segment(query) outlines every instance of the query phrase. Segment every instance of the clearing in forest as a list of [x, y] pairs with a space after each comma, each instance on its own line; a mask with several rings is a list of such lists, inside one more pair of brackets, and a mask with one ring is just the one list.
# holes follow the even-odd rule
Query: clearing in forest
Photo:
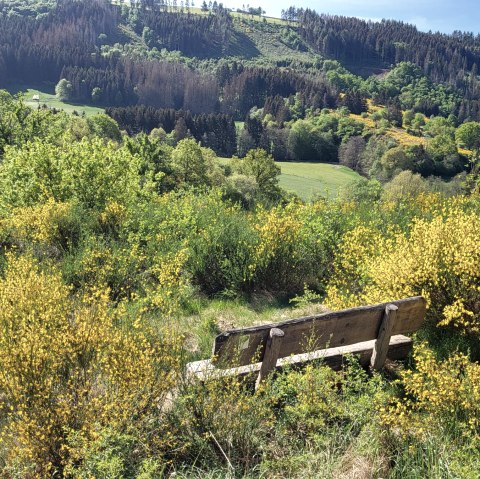
[[105, 109], [83, 104], [59, 101], [54, 92], [54, 86], [49, 85], [32, 87], [23, 85], [16, 85], [8, 89], [12, 93], [17, 93], [22, 92], [24, 95], [24, 100], [26, 104], [32, 108], [45, 105], [49, 108], [66, 111], [64, 112], [69, 113], [77, 112], [80, 115], [92, 116], [98, 113], [103, 113]]
[[280, 178], [280, 186], [286, 190], [294, 192], [307, 201], [316, 195], [327, 196], [331, 198], [336, 196], [341, 188], [346, 186], [360, 177], [360, 175], [349, 168], [338, 164], [305, 162], [292, 162], [277, 162], [282, 171]]

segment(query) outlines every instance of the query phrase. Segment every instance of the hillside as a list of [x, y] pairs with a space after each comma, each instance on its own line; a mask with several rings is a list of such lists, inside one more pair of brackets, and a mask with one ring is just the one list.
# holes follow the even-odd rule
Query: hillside
[[[367, 167], [382, 180], [365, 178], [339, 164], [287, 162], [276, 163], [264, 148], [251, 148], [240, 158], [221, 159], [187, 134], [184, 139], [155, 127], [149, 134], [122, 134], [117, 123], [105, 114], [82, 116], [25, 105], [21, 98], [0, 93], [0, 476], [24, 478], [204, 479], [318, 478], [331, 479], [355, 477], [473, 479], [479, 474], [480, 303], [480, 175], [474, 170], [448, 183], [416, 174], [404, 167], [452, 168], [455, 158], [450, 135], [463, 142], [479, 135], [480, 124], [470, 121], [456, 128], [444, 117], [425, 119], [404, 113], [405, 132], [429, 135], [428, 156], [414, 165], [413, 154], [420, 155], [418, 145], [391, 145], [393, 139], [381, 132], [397, 111], [380, 108], [359, 116], [376, 131], [360, 135], [365, 125], [344, 109], [322, 111], [292, 123], [292, 151], [325, 155], [336, 153], [333, 135], [344, 135], [338, 151], [340, 160], [363, 172]], [[383, 371], [366, 371], [354, 355], [344, 357], [339, 372], [320, 360], [298, 368], [283, 368], [268, 376], [255, 391], [253, 378], [212, 374], [201, 380], [187, 373], [186, 362], [210, 358], [213, 338], [232, 328], [271, 323], [315, 314], [418, 296], [414, 301], [427, 311], [406, 360], [390, 358]], [[222, 118], [146, 108], [137, 111], [139, 124], [147, 118], [191, 127], [193, 133], [214, 131]], [[282, 184], [305, 197], [326, 183], [342, 187], [342, 193], [304, 201], [281, 188]], [[308, 351], [330, 346], [333, 337], [306, 333], [297, 339]], [[252, 112], [242, 130], [254, 133], [259, 127], [271, 128]], [[331, 317], [335, 345], [351, 340]], [[224, 117], [218, 131], [235, 131], [235, 124]], [[368, 337], [375, 337], [377, 328], [368, 327]]]
[[[191, 1], [0, 0], [0, 479], [478, 479], [480, 475], [480, 118], [479, 37], [458, 32], [453, 35], [428, 34], [397, 21], [369, 22], [289, 7], [279, 19], [261, 17], [261, 9], [231, 13], [216, 2], [192, 6]], [[214, 367], [202, 377], [191, 372], [194, 360]], [[290, 363], [304, 351], [309, 362]]]
[[[219, 6], [205, 9], [167, 6], [145, 1], [134, 5], [109, 3], [102, 0], [65, 0], [57, 4], [50, 2], [5, 2], [0, 5], [0, 66], [0, 85], [17, 92], [21, 84], [33, 89], [41, 83], [43, 96], [51, 106], [65, 106], [66, 110], [93, 113], [104, 109], [130, 135], [158, 130], [174, 142], [190, 136], [222, 157], [243, 156], [251, 149], [262, 147], [278, 161], [334, 163], [339, 162], [364, 176], [386, 182], [405, 168], [424, 177], [434, 176], [449, 180], [472, 169], [471, 153], [476, 142], [464, 142], [456, 131], [463, 124], [479, 119], [479, 78], [476, 70], [477, 42], [476, 38], [420, 33], [414, 28], [397, 22], [364, 22], [356, 19], [318, 15], [308, 10], [289, 9], [284, 18], [277, 21], [243, 13], [232, 13]], [[430, 58], [435, 58], [435, 67], [427, 68], [425, 62], [410, 55], [411, 47], [417, 49], [430, 44]], [[382, 70], [382, 75], [359, 76], [349, 71], [372, 67]], [[452, 78], [451, 69], [460, 57], [463, 66]], [[61, 80], [62, 88], [55, 101], [50, 95]], [[431, 129], [428, 123], [432, 117], [444, 119], [434, 121]], [[432, 46], [437, 41], [444, 49]]]
[[[175, 71], [176, 82], [187, 88], [191, 77], [181, 66], [187, 65], [213, 81], [213, 89], [200, 93], [223, 98], [231, 86], [243, 97], [235, 77], [244, 74], [243, 68], [279, 67], [290, 72], [287, 88], [269, 84], [263, 97], [276, 94], [289, 95], [316, 87], [315, 82], [308, 81], [310, 73], [323, 74], [332, 69], [331, 62], [326, 69], [323, 60], [334, 59], [354, 70], [372, 65], [384, 72], [394, 64], [404, 61], [416, 62], [432, 81], [457, 88], [463, 99], [453, 110], [475, 120], [477, 114], [478, 84], [476, 69], [478, 57], [476, 40], [466, 36], [462, 38], [419, 33], [414, 27], [394, 22], [370, 23], [339, 17], [319, 16], [307, 10], [293, 11], [297, 21], [274, 20], [238, 13], [231, 14], [221, 8], [205, 12], [195, 8], [184, 10], [160, 7], [150, 8], [147, 2], [139, 4], [139, 8], [111, 5], [100, 0], [87, 0], [80, 9], [76, 0], [68, 0], [57, 6], [52, 2], [36, 2], [24, 3], [11, 0], [2, 3], [0, 14], [3, 35], [0, 39], [0, 65], [4, 65], [0, 77], [0, 86], [19, 82], [26, 84], [44, 81], [55, 83], [63, 76], [72, 81], [74, 99], [90, 103], [92, 88], [101, 88], [103, 96], [96, 100], [108, 106], [141, 103], [153, 104], [159, 107], [197, 108], [207, 113], [219, 107], [214, 104], [192, 105], [187, 101], [168, 96], [160, 88], [156, 96], [149, 91], [162, 83], [147, 77], [160, 75], [167, 67], [150, 68], [144, 62], [147, 58], [178, 65]], [[407, 53], [418, 51], [420, 44], [436, 54], [429, 53], [430, 68]], [[234, 60], [241, 68], [226, 74], [225, 66]], [[333, 83], [330, 95], [334, 97], [345, 88]], [[58, 46], [59, 27], [68, 40]], [[453, 58], [463, 61], [462, 67], [452, 63]], [[15, 51], [22, 52], [20, 64], [18, 55], [11, 55]], [[141, 76], [146, 77], [143, 85], [138, 83]], [[44, 50], [50, 44], [55, 48], [51, 51]], [[358, 44], [364, 44], [364, 50], [358, 50]], [[434, 43], [444, 49], [430, 47]], [[125, 79], [124, 71], [130, 72]]]

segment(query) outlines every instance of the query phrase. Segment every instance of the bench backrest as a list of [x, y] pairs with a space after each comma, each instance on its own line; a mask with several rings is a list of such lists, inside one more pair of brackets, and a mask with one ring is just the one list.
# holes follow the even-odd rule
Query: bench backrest
[[213, 353], [216, 364], [220, 366], [244, 366], [256, 361], [261, 361], [264, 355], [266, 343], [272, 328], [277, 328], [284, 332], [278, 358], [288, 357], [293, 354], [300, 354], [327, 348], [346, 346], [365, 341], [373, 340], [377, 338], [387, 303], [398, 307], [392, 335], [411, 333], [419, 329], [423, 322], [426, 310], [426, 300], [422, 297], [414, 297], [392, 302], [343, 310], [276, 323], [241, 329], [236, 329], [225, 332], [217, 336], [214, 344]]

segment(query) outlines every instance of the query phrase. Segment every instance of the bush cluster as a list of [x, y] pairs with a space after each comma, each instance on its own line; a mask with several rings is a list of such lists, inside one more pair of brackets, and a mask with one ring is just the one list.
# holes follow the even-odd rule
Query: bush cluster
[[[351, 477], [361, 467], [365, 477], [479, 477], [479, 438], [480, 220], [478, 193], [447, 197], [417, 182], [404, 194], [398, 190], [413, 177], [406, 175], [385, 189], [377, 182], [361, 181], [335, 200], [318, 199], [308, 204], [284, 195], [277, 184], [278, 168], [263, 150], [255, 150], [224, 168], [213, 153], [186, 139], [175, 147], [145, 136], [116, 142], [81, 128], [81, 121], [54, 115], [41, 140], [18, 131], [1, 149], [0, 178], [0, 475], [5, 478], [92, 477], [154, 479], [175, 474], [180, 477]], [[201, 314], [211, 304], [229, 305], [217, 316], [229, 316], [240, 303], [259, 308], [259, 296], [272, 298], [277, 306], [291, 299], [301, 305], [318, 300], [334, 309], [392, 300], [422, 294], [428, 299], [427, 324], [419, 333], [412, 362], [390, 373], [369, 375], [350, 357], [339, 374], [317, 363], [299, 371], [283, 371], [255, 392], [249, 383], [232, 378], [199, 382], [186, 375], [184, 365], [217, 334], [220, 318]], [[58, 136], [53, 134], [63, 121], [67, 131]]]

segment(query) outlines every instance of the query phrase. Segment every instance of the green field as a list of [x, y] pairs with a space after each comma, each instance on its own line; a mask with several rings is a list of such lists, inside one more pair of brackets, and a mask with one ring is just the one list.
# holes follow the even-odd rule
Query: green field
[[[54, 108], [60, 110], [70, 113], [76, 112], [81, 115], [91, 116], [98, 113], [102, 113], [105, 109], [82, 104], [70, 103], [63, 102], [57, 99], [54, 92], [54, 86], [46, 85], [32, 87], [19, 85], [14, 86], [8, 90], [12, 93], [23, 93], [25, 102], [29, 107], [36, 108], [40, 105], [46, 105], [50, 108]], [[33, 100], [34, 95], [39, 95], [39, 101]]]
[[340, 188], [361, 177], [356, 172], [346, 167], [336, 164], [301, 162], [276, 162], [282, 168], [282, 173], [280, 177], [280, 186], [286, 190], [297, 194], [304, 199], [307, 200], [318, 194], [332, 198], [336, 196]]
[[[360, 178], [359, 174], [348, 168], [338, 164], [287, 161], [283, 162], [276, 162], [281, 168], [281, 173], [279, 181], [281, 187], [287, 191], [293, 192], [305, 200], [310, 200], [316, 195], [332, 198], [336, 197], [340, 189]], [[228, 158], [218, 158], [221, 164], [226, 165], [232, 160]]]
[[[267, 23], [281, 25], [290, 25], [287, 21], [276, 17], [252, 15], [245, 13], [235, 11], [231, 10], [230, 13], [232, 17], [237, 18], [248, 20], [263, 21]], [[200, 8], [196, 7], [191, 7], [189, 11], [193, 14], [208, 15], [213, 13], [209, 10], [210, 11], [204, 11]], [[180, 11], [177, 7], [175, 11]], [[188, 12], [186, 8], [184, 11]]]

